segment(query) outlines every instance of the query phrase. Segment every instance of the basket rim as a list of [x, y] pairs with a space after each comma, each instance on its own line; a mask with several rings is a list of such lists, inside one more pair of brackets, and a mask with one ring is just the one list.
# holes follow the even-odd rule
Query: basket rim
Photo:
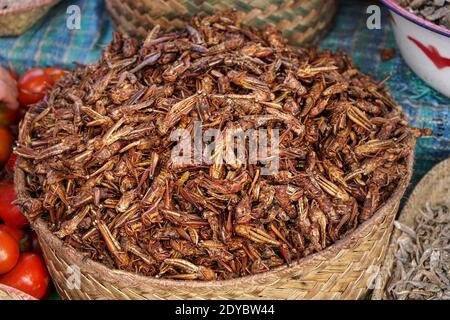
[[31, 3], [27, 5], [10, 8], [4, 9], [0, 9], [0, 16], [10, 14], [15, 14], [24, 12], [33, 9], [48, 5], [52, 3], [55, 3], [61, 1], [59, 0], [39, 0], [41, 1], [36, 1]]
[[[76, 260], [80, 269], [86, 269], [87, 273], [108, 274], [108, 278], [112, 280], [134, 282], [144, 285], [185, 289], [197, 289], [238, 285], [243, 281], [262, 282], [266, 279], [279, 275], [278, 279], [282, 278], [284, 273], [291, 273], [295, 270], [301, 270], [303, 266], [313, 261], [325, 261], [332, 257], [336, 256], [343, 249], [347, 249], [353, 245], [358, 239], [362, 238], [368, 228], [375, 223], [384, 215], [398, 205], [412, 177], [415, 151], [415, 145], [416, 139], [411, 136], [409, 138], [413, 147], [410, 153], [406, 159], [407, 173], [399, 182], [395, 190], [382, 206], [377, 209], [371, 218], [358, 225], [356, 229], [331, 245], [320, 251], [300, 259], [292, 262], [289, 266], [285, 264], [265, 272], [241, 277], [224, 280], [211, 280], [207, 281], [197, 280], [178, 280], [145, 276], [135, 273], [118, 269], [112, 269], [101, 263], [93, 260], [71, 246], [65, 243], [55, 235], [48, 229], [48, 223], [40, 217], [32, 220], [24, 213], [33, 228], [41, 231], [46, 241], [45, 245], [50, 247], [57, 253], [61, 250], [66, 250], [64, 255], [69, 256], [72, 260]], [[17, 166], [24, 160], [18, 156], [14, 175], [15, 187], [18, 202], [23, 203], [28, 197], [28, 193], [22, 184], [24, 183], [25, 172]]]
[[[294, 1], [286, 1], [270, 0], [269, 2], [277, 8], [271, 11], [264, 20], [266, 24], [278, 25], [282, 20], [289, 20], [279, 16], [279, 14], [286, 11], [297, 10], [298, 7], [307, 6], [304, 11], [308, 13], [308, 17], [312, 12], [316, 17], [311, 25], [301, 23], [297, 24], [300, 28], [309, 27], [304, 30], [295, 30], [295, 28], [287, 28], [294, 34], [303, 34], [306, 38], [300, 40], [292, 39], [294, 44], [299, 45], [304, 42], [308, 44], [317, 44], [330, 29], [339, 6], [339, 0], [314, 0], [316, 6], [311, 6], [305, 1], [299, 4]], [[116, 30], [130, 35], [136, 38], [145, 38], [146, 34], [145, 30], [145, 26], [159, 24], [165, 31], [183, 28], [184, 23], [173, 23], [171, 18], [167, 18], [167, 13], [163, 14], [147, 11], [143, 13], [138, 11], [134, 6], [129, 7], [130, 0], [111, 0], [105, 2], [106, 7], [111, 16], [113, 24]], [[251, 3], [255, 1], [245, 1], [252, 10], [247, 11], [232, 5], [237, 1], [233, 0], [220, 8], [211, 7], [211, 6], [204, 8], [200, 5], [200, 14], [209, 14], [212, 12], [217, 12], [225, 10], [233, 10], [239, 13], [239, 22], [245, 25], [250, 20], [241, 19], [249, 14], [253, 16], [253, 10], [262, 11], [259, 13], [263, 13], [267, 10], [268, 5], [262, 6]], [[178, 20], [184, 21], [189, 17], [199, 14], [199, 12], [188, 12], [181, 15]], [[143, 20], [135, 19], [131, 19], [130, 15], [135, 18], [137, 17]], [[150, 16], [152, 21], [147, 21]], [[257, 16], [260, 21], [261, 19], [258, 14]], [[294, 35], [289, 35], [288, 38], [292, 37]], [[178, 3], [183, 1], [176, 0]], [[221, 0], [219, 1], [225, 3], [225, 1]], [[271, 19], [272, 16], [277, 19]], [[127, 10], [127, 14], [123, 13]], [[292, 22], [292, 18], [288, 21]], [[301, 4], [304, 2], [308, 4]]]

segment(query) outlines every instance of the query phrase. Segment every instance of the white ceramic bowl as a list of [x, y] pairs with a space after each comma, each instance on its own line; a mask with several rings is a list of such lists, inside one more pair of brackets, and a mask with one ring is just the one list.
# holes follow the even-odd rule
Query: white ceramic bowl
[[446, 96], [450, 97], [450, 30], [437, 25], [418, 17], [396, 3], [395, 0], [381, 0], [388, 8], [392, 17], [391, 22], [394, 32], [397, 44], [405, 61], [416, 74], [432, 87]]

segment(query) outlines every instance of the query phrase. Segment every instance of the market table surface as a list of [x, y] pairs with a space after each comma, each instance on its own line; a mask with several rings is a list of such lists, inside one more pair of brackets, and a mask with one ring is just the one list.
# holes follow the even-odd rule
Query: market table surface
[[[337, 16], [330, 31], [320, 45], [323, 49], [328, 48], [334, 50], [341, 48], [349, 52], [357, 67], [381, 81], [391, 73], [393, 74], [387, 83], [396, 99], [405, 111], [412, 126], [424, 126], [434, 129], [435, 137], [421, 139], [417, 142], [414, 174], [410, 190], [433, 165], [450, 156], [450, 124], [449, 126], [450, 99], [440, 94], [428, 86], [412, 72], [402, 59], [398, 50], [392, 60], [384, 62], [380, 59], [380, 48], [396, 47], [394, 36], [389, 21], [387, 10], [382, 9], [381, 28], [372, 30], [367, 27], [367, 6], [378, 2], [351, 0], [342, 0]], [[57, 66], [69, 69], [74, 67], [76, 63], [86, 64], [96, 61], [100, 56], [102, 50], [112, 38], [113, 29], [109, 15], [102, 0], [79, 0], [77, 1], [63, 1], [51, 10], [48, 15], [31, 29], [21, 36], [0, 38], [0, 64], [10, 67], [20, 74], [32, 66]], [[67, 10], [69, 5], [77, 5], [81, 10], [81, 29], [72, 30], [67, 29], [66, 22], [68, 17]]]

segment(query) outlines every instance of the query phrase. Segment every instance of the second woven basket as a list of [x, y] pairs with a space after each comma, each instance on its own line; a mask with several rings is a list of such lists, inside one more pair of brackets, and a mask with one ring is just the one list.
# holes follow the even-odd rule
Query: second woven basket
[[107, 0], [106, 5], [111, 14], [115, 27], [122, 32], [138, 38], [144, 38], [154, 25], [159, 25], [166, 30], [183, 27], [185, 19], [193, 15], [208, 14], [228, 9], [237, 9], [240, 14], [241, 21], [245, 24], [261, 27], [267, 24], [271, 24], [283, 31], [284, 36], [288, 38], [292, 44], [300, 45], [314, 43], [320, 40], [330, 25], [336, 11], [337, 0], [212, 0], [197, 0], [193, 1], [185, 0]]
[[27, 3], [27, 2], [23, 5], [16, 5], [10, 8], [6, 7], [4, 8], [0, 8], [0, 36], [19, 36], [30, 28], [39, 20], [55, 5], [60, 1], [58, 0], [37, 0]]

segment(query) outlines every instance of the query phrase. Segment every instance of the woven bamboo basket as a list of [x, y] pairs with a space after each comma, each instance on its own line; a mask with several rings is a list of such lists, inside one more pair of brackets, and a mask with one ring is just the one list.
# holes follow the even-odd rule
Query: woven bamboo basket
[[289, 39], [291, 43], [297, 45], [315, 43], [320, 40], [328, 28], [334, 16], [337, 6], [337, 0], [289, 0], [285, 1], [279, 0], [198, 0], [194, 1], [186, 0], [107, 0], [106, 5], [111, 14], [115, 27], [122, 32], [138, 38], [144, 38], [154, 25], [159, 25], [166, 30], [183, 27], [185, 19], [193, 15], [204, 14], [211, 14], [218, 11], [229, 9], [235, 9], [239, 11], [241, 21], [245, 24], [261, 27], [267, 24], [272, 24], [279, 30], [283, 30], [283, 34]]
[[4, 9], [0, 8], [0, 36], [16, 36], [22, 34], [31, 27], [49, 11], [60, 0], [36, 0], [26, 5], [8, 8]]
[[[450, 198], [450, 158], [438, 164], [424, 176], [415, 188], [401, 212], [398, 218], [398, 221], [414, 229], [416, 217], [420, 214], [420, 208], [424, 208], [425, 202], [429, 202], [431, 205], [441, 203]], [[391, 283], [395, 268], [395, 255], [398, 249], [398, 240], [402, 233], [401, 231], [396, 229], [393, 233], [389, 243], [386, 258], [380, 271], [379, 286], [374, 291], [372, 295], [372, 300], [377, 300], [392, 299], [387, 291]]]
[[[407, 160], [408, 172], [392, 195], [383, 206], [379, 208], [371, 218], [359, 226], [354, 232], [322, 251], [306, 257], [290, 266], [283, 266], [265, 273], [230, 280], [216, 281], [181, 281], [152, 278], [118, 270], [112, 270], [84, 256], [73, 248], [65, 244], [50, 232], [45, 221], [40, 218], [30, 222], [40, 241], [50, 274], [59, 293], [63, 299], [265, 299], [355, 299], [366, 298], [373, 277], [372, 270], [379, 269], [384, 258], [389, 238], [400, 200], [409, 182], [412, 171], [414, 152], [412, 151]], [[25, 173], [20, 168], [21, 159], [19, 156], [15, 173], [16, 192], [26, 216], [28, 206], [23, 204], [31, 198], [25, 187]], [[79, 286], [73, 286], [74, 266], [79, 268]]]
[[0, 301], [5, 300], [36, 300], [35, 298], [23, 292], [11, 287], [0, 284]]

